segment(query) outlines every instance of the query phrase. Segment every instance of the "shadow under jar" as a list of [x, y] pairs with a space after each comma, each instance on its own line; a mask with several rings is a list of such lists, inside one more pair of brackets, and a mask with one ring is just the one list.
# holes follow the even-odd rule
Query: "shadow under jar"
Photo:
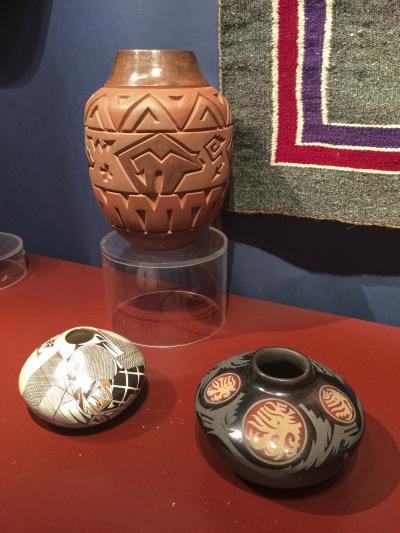
[[208, 85], [192, 52], [175, 50], [120, 50], [116, 56], [112, 72], [104, 87], [95, 92], [89, 99], [85, 108], [85, 143], [90, 177], [96, 199], [106, 218], [119, 233], [130, 242], [143, 248], [159, 250], [182, 247], [194, 239], [200, 231], [212, 224], [219, 213], [227, 191], [230, 172], [232, 145], [231, 116], [227, 102], [217, 90]]
[[205, 376], [199, 386], [196, 398], [196, 411], [203, 430], [238, 475], [251, 482], [275, 488], [294, 489], [316, 484], [344, 471], [364, 432], [364, 414], [359, 400], [354, 392], [341, 377], [328, 368], [291, 349], [278, 347], [267, 347], [254, 352], [239, 355], [222, 362]]

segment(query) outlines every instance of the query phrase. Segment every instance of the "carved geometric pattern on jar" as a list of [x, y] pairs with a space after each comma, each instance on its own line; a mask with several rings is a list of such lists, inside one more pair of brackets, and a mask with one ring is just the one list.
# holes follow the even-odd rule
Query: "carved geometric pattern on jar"
[[227, 192], [230, 173], [232, 146], [232, 134], [231, 117], [228, 105], [224, 97], [211, 87], [187, 88], [155, 88], [151, 90], [137, 87], [129, 89], [106, 87], [96, 92], [88, 101], [85, 110], [85, 143], [91, 181], [97, 201], [108, 221], [115, 227], [137, 236], [149, 234], [170, 235], [181, 233], [183, 239], [213, 222], [220, 212]]
[[236, 395], [240, 388], [241, 382], [240, 378], [237, 374], [233, 373], [223, 373], [210, 381], [205, 390], [204, 395], [207, 402], [214, 404], [222, 403]]
[[204, 220], [216, 218], [224, 200], [227, 188], [222, 186], [203, 191], [195, 191], [180, 194], [160, 195], [154, 199], [145, 194], [124, 194], [114, 191], [108, 191], [99, 187], [93, 186], [95, 196], [101, 208], [106, 211], [108, 220], [114, 227], [127, 228], [138, 232], [145, 231], [157, 232], [168, 231], [178, 231], [187, 228], [195, 229], [203, 224]]
[[249, 451], [260, 460], [267, 463], [280, 465], [288, 463], [296, 459], [302, 452], [305, 446], [307, 438], [307, 430], [305, 422], [299, 411], [291, 404], [283, 400], [268, 399], [258, 401], [249, 408], [244, 417], [242, 428], [244, 441]]
[[[126, 173], [138, 192], [170, 193], [175, 191], [176, 187], [185, 174], [194, 172], [202, 169], [202, 164], [198, 161], [197, 154], [193, 153], [173, 139], [162, 133], [160, 133], [146, 140], [128, 148], [117, 154]], [[168, 182], [165, 181], [165, 177], [169, 177]]]
[[115, 133], [115, 141], [108, 138], [113, 135], [108, 132], [86, 131], [86, 151], [92, 184], [104, 186], [104, 166], [107, 165], [116, 180], [113, 184], [108, 184], [112, 189], [127, 192], [161, 194], [203, 189], [220, 185], [229, 179], [232, 144], [232, 133], [230, 128], [223, 128], [217, 135], [212, 131], [168, 134], [163, 132], [146, 135], [125, 134]]
[[353, 422], [356, 415], [354, 407], [352, 403], [346, 395], [334, 386], [323, 385], [319, 391], [319, 397], [321, 404], [326, 412], [333, 418], [338, 421], [344, 423], [349, 424]]
[[[157, 97], [139, 90], [122, 100], [118, 89], [101, 89], [88, 102], [85, 115], [86, 129], [86, 146], [89, 165], [96, 170], [90, 174], [94, 184], [101, 184], [102, 177], [100, 166], [95, 164], [101, 160], [111, 167], [118, 166], [118, 160], [122, 156], [119, 182], [114, 190], [123, 190], [135, 192], [153, 192], [154, 172], [164, 175], [163, 185], [168, 185], [168, 190], [160, 190], [159, 193], [172, 192], [174, 188], [185, 175], [190, 174], [190, 186], [187, 179], [180, 190], [196, 190], [218, 184], [228, 179], [232, 140], [229, 109], [223, 97], [210, 88], [197, 89], [197, 94], [191, 90], [185, 95], [172, 90], [157, 91]], [[130, 179], [140, 184], [136, 191], [129, 183]], [[182, 163], [181, 177], [175, 175], [175, 170]], [[164, 169], [155, 168], [158, 163], [164, 165]]]

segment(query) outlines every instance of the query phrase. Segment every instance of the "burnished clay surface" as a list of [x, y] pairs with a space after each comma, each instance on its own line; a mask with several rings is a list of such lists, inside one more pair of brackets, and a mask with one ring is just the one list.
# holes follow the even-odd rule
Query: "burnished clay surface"
[[196, 411], [203, 430], [237, 474], [247, 480], [261, 485], [287, 489], [300, 488], [319, 483], [343, 472], [348, 465], [350, 457], [356, 450], [364, 431], [364, 414], [360, 401], [354, 392], [340, 376], [327, 367], [287, 348], [270, 347], [236, 356], [222, 362], [209, 372], [200, 383], [196, 398]]
[[[91, 96], [85, 107], [85, 141], [90, 177], [96, 199], [108, 221], [127, 239], [143, 247], [159, 249], [179, 247], [194, 239], [198, 231], [212, 223], [220, 211], [228, 186], [232, 145], [231, 116], [227, 102], [217, 90], [207, 85], [192, 54], [188, 52], [170, 51], [119, 51], [113, 71], [106, 85]], [[173, 68], [175, 63], [181, 66], [180, 70]]]

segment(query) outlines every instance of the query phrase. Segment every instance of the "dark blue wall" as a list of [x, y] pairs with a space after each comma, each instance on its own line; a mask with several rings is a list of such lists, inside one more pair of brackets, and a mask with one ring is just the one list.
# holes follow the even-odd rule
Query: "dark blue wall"
[[[109, 229], [98, 209], [90, 189], [83, 147], [82, 119], [83, 107], [88, 96], [104, 83], [112, 64], [115, 51], [120, 48], [177, 48], [194, 50], [210, 84], [218, 85], [217, 9], [215, 0], [3, 0], [0, 4], [0, 76], [1, 158], [0, 230], [13, 232], [23, 236], [28, 251], [89, 263], [97, 263], [99, 259], [98, 242]], [[230, 290], [236, 293], [393, 324], [400, 325], [400, 231], [372, 228], [356, 228], [337, 223], [304, 221], [282, 217], [244, 216], [224, 214], [224, 227], [231, 239]]]

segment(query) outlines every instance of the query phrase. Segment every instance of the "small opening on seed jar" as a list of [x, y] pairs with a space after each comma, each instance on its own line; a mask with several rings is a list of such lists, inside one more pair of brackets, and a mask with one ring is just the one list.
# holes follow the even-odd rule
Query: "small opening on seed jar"
[[94, 337], [94, 333], [93, 331], [86, 328], [76, 328], [67, 333], [65, 337], [66, 342], [70, 344], [79, 344], [84, 343], [89, 341]]
[[253, 360], [253, 369], [257, 376], [259, 378], [266, 382], [293, 385], [298, 385], [309, 381], [311, 374], [311, 366], [309, 360], [303, 355], [291, 349], [278, 347], [267, 347], [256, 351]]

